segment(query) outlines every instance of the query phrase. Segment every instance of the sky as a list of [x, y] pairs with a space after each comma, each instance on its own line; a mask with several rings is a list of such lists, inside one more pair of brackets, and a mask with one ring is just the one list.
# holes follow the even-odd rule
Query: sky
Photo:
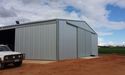
[[14, 25], [16, 20], [18, 20], [22, 23], [36, 21], [51, 19], [58, 18], [66, 19], [79, 20], [83, 20], [87, 22], [98, 34], [98, 45], [123, 45], [125, 42], [125, 34], [124, 36], [125, 30], [125, 0], [0, 0], [0, 26], [10, 25]]

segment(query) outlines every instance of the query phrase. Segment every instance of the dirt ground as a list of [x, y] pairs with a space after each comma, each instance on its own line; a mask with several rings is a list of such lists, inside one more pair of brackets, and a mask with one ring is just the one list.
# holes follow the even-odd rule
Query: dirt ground
[[9, 67], [4, 70], [2, 70], [0, 71], [0, 75], [125, 75], [125, 56], [117, 55], [104, 55], [99, 58], [89, 59], [82, 59], [72, 60], [68, 60], [56, 62], [51, 63], [47, 64], [39, 64], [25, 63], [20, 67]]

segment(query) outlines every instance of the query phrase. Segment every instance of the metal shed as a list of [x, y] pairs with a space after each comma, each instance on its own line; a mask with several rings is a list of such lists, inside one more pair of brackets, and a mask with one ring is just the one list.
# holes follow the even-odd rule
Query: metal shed
[[16, 25], [6, 26], [0, 28], [0, 35], [2, 35], [0, 38], [0, 44], [6, 44], [13, 50], [22, 52], [26, 54], [26, 59], [33, 59], [50, 60], [58, 60], [69, 59], [73, 59], [77, 58], [90, 56], [93, 55], [97, 56], [98, 54], [97, 41], [98, 41], [97, 37], [98, 37], [96, 32], [84, 21], [80, 21], [63, 19], [52, 19], [54, 20], [49, 20], [43, 21], [33, 22], [21, 24]]

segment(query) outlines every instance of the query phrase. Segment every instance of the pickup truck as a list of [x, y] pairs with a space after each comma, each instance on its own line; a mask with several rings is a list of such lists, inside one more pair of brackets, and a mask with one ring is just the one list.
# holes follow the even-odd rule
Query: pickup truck
[[25, 56], [23, 53], [17, 52], [12, 51], [7, 45], [0, 45], [0, 69], [6, 68], [4, 67], [10, 64], [13, 64], [15, 66], [21, 66], [22, 64], [22, 62]]

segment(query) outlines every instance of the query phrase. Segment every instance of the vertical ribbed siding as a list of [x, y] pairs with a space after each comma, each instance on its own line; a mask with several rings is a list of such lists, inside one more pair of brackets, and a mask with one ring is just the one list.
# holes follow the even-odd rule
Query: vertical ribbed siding
[[92, 39], [92, 55], [98, 55], [98, 45], [97, 47], [98, 43], [98, 36], [95, 34], [93, 34], [91, 35]]
[[78, 56], [81, 57], [85, 57], [86, 55], [86, 32], [85, 34], [86, 31], [82, 29], [78, 28]]
[[87, 31], [85, 32], [86, 34], [86, 46], [85, 44], [86, 48], [86, 56], [90, 56], [92, 52], [91, 53], [92, 47], [92, 46], [91, 33]]
[[47, 25], [40, 25], [28, 27], [21, 28], [17, 28], [16, 31], [15, 45], [15, 49], [16, 51], [20, 51], [26, 53], [26, 58], [29, 59], [41, 59], [52, 60], [56, 60], [56, 24], [49, 24]]
[[66, 24], [66, 22], [64, 21], [59, 21], [59, 58], [60, 60], [67, 59], [72, 59], [77, 58], [77, 31], [76, 27]]
[[[92, 55], [92, 36], [91, 38], [92, 34], [91, 33], [80, 28], [78, 30], [78, 53], [79, 57], [89, 56]], [[96, 40], [95, 38], [94, 40]]]
[[97, 43], [97, 35], [84, 30], [79, 28], [78, 31], [78, 53], [79, 57], [81, 57], [93, 55], [97, 55], [98, 54]]

